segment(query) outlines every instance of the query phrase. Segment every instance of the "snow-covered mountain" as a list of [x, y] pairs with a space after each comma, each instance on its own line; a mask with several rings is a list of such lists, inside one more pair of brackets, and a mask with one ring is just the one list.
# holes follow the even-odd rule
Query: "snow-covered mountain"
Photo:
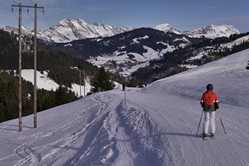
[[[87, 38], [108, 37], [135, 29], [131, 27], [118, 28], [111, 25], [106, 25], [97, 23], [89, 24], [84, 21], [85, 20], [79, 19], [63, 19], [57, 24], [42, 32], [39, 32], [38, 37], [46, 41], [50, 41], [58, 43], [63, 43]], [[208, 26], [189, 31], [180, 31], [169, 25], [170, 24], [164, 23], [166, 24], [160, 24], [154, 27], [155, 29], [160, 30], [166, 32], [172, 32], [178, 34], [184, 34], [190, 37], [200, 37], [204, 36], [208, 38], [228, 37], [232, 34], [237, 34], [241, 32], [232, 26], [228, 25], [223, 25], [219, 26], [213, 25]]]
[[191, 37], [199, 37], [206, 36], [204, 37], [209, 38], [213, 39], [219, 37], [228, 37], [233, 34], [238, 34], [241, 32], [234, 27], [230, 25], [223, 25], [219, 26], [211, 25], [206, 27], [195, 29], [197, 30], [188, 31], [184, 31], [183, 34], [185, 34]]
[[[200, 43], [202, 39], [198, 37], [204, 36], [212, 39], [218, 37], [230, 36], [232, 34], [238, 34], [239, 32], [235, 27], [226, 25], [218, 26], [213, 25], [201, 28], [191, 31], [180, 31], [176, 29], [168, 24], [162, 24], [158, 25], [153, 28], [139, 28], [132, 30], [132, 28], [114, 28], [113, 26], [100, 24], [88, 24], [83, 20], [79, 19], [75, 20], [71, 19], [64, 19], [44, 32], [40, 32], [38, 36], [44, 40], [56, 42], [51, 44], [58, 49], [68, 51], [74, 56], [84, 58], [94, 65], [100, 66], [104, 66], [113, 72], [117, 72], [125, 77], [129, 76], [140, 68], [148, 66], [152, 60], [160, 60], [165, 54], [190, 45], [193, 43]], [[214, 46], [210, 45], [205, 48], [198, 48], [191, 53], [192, 57], [189, 57], [190, 60], [196, 59], [200, 59], [205, 55], [207, 57], [210, 51], [220, 51], [214, 49], [219, 48], [221, 51], [226, 49], [227, 43], [221, 46], [217, 45]], [[189, 68], [196, 67], [192, 64], [192, 61], [187, 61], [182, 66]], [[32, 31], [25, 29], [25, 32], [33, 33]], [[232, 42], [230, 43], [229, 49], [233, 47]], [[240, 40], [245, 42], [246, 39]], [[171, 32], [169, 33], [162, 33], [164, 32]], [[107, 38], [104, 36], [110, 36]]]
[[[182, 57], [189, 57], [190, 58], [181, 62], [182, 63], [181, 67], [190, 68], [196, 67], [196, 63], [208, 61], [219, 57], [210, 57], [210, 52], [223, 52], [227, 49], [233, 49], [233, 47], [245, 43], [249, 41], [245, 34], [238, 35], [230, 39], [226, 38], [221, 40], [215, 39], [190, 38], [189, 36], [183, 34], [175, 33], [173, 28], [165, 24], [160, 28], [168, 31], [173, 30], [169, 33], [164, 33], [163, 31], [159, 31], [152, 28], [143, 28], [137, 29], [107, 38], [97, 39], [87, 39], [69, 42], [70, 43], [54, 43], [53, 46], [58, 49], [67, 51], [78, 57], [84, 58], [94, 65], [106, 67], [110, 71], [115, 73], [117, 72], [123, 76], [128, 77], [142, 67], [148, 67], [149, 65], [153, 68], [159, 68], [163, 64], [153, 63], [156, 65], [152, 66], [150, 62], [156, 60], [161, 60], [165, 55], [165, 54], [186, 48], [186, 50], [179, 54], [178, 60], [182, 54]], [[196, 43], [204, 43], [199, 45]]]
[[97, 23], [89, 24], [84, 21], [85, 20], [79, 19], [62, 19], [58, 24], [54, 25], [47, 30], [44, 31], [39, 33], [39, 37], [44, 40], [47, 41], [52, 41], [58, 43], [62, 43], [69, 42], [74, 40], [78, 40], [88, 38], [105, 37], [109, 36], [113, 36], [120, 33], [132, 30], [132, 28], [130, 27], [119, 28], [111, 25], [106, 25]]
[[233, 34], [240, 34], [240, 31], [234, 27], [230, 25], [219, 25], [221, 26], [212, 25], [200, 28], [194, 30], [186, 31], [181, 31], [177, 30], [173, 27], [166, 23], [167, 24], [162, 24], [155, 26], [155, 29], [160, 30], [166, 32], [173, 32], [177, 34], [184, 34], [190, 37], [196, 37], [194, 38], [204, 37], [213, 39], [219, 37], [228, 37]]
[[154, 29], [155, 29], [166, 32], [172, 32], [177, 34], [181, 34], [181, 32], [170, 25], [171, 24], [166, 23], [164, 24], [160, 24], [155, 26]]
[[[107, 37], [116, 35], [125, 32], [133, 30], [134, 28], [128, 26], [123, 28], [116, 27], [112, 25], [106, 25], [98, 23], [88, 24], [82, 19], [71, 19], [65, 18], [58, 23], [52, 26], [47, 30], [38, 32], [38, 38], [48, 42], [63, 43], [70, 42], [74, 40], [78, 40], [83, 39], [90, 38]], [[234, 27], [230, 25], [219, 25], [221, 26], [212, 25], [188, 31], [182, 31], [178, 30], [167, 23], [155, 25], [154, 29], [159, 30], [165, 32], [171, 32], [177, 34], [184, 34], [190, 37], [196, 37], [198, 38], [204, 36], [207, 38], [228, 37], [233, 34], [237, 34], [241, 33]], [[30, 29], [23, 27], [24, 34], [28, 35], [34, 32]], [[18, 31], [17, 29], [12, 27], [6, 26], [5, 31], [13, 31], [17, 33]]]
[[75, 56], [87, 59], [91, 63], [98, 66], [104, 66], [114, 73], [117, 72], [124, 76], [129, 76], [140, 67], [144, 67], [148, 65], [149, 61], [162, 58], [164, 54], [168, 52], [172, 52], [177, 49], [185, 47], [191, 43], [190, 39], [186, 35], [170, 34], [166, 33], [150, 28], [141, 28], [110, 37], [101, 39], [89, 39], [74, 41], [67, 43], [55, 43], [51, 45], [58, 49], [67, 51], [71, 53]]
[[[249, 85], [249, 72], [245, 68], [248, 61], [248, 49], [202, 66], [155, 82], [142, 89], [134, 89], [128, 88], [125, 93], [119, 89], [95, 94], [71, 103], [57, 107], [38, 113], [38, 129], [33, 129], [33, 116], [23, 117], [23, 131], [18, 133], [18, 119], [0, 123], [0, 165], [49, 165], [53, 166], [66, 165], [97, 165], [120, 166], [156, 166], [175, 165], [180, 166], [199, 165], [203, 166], [218, 165], [225, 165], [248, 166], [249, 160], [249, 130], [248, 125], [249, 91], [245, 91]], [[220, 103], [220, 108], [216, 113], [216, 130], [215, 139], [203, 141], [201, 137], [202, 124], [197, 136], [197, 129], [202, 110], [199, 103], [200, 97], [208, 83], [213, 83], [215, 92], [219, 95]], [[219, 119], [222, 118], [227, 134], [225, 134]]]

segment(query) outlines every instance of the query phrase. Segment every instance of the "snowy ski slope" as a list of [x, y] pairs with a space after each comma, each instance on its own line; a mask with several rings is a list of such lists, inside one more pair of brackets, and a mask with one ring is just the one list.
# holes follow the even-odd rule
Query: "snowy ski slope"
[[[249, 71], [245, 70], [249, 57], [248, 49], [219, 60], [168, 78], [157, 81], [142, 89], [128, 88], [125, 93], [120, 90], [115, 90], [92, 95], [71, 103], [38, 113], [38, 128], [33, 130], [33, 116], [23, 117], [23, 131], [18, 133], [18, 119], [0, 123], [0, 165], [54, 165], [58, 166], [65, 165], [95, 166], [97, 165], [130, 166], [208, 166], [212, 165], [223, 166], [249, 166], [249, 160], [249, 79]], [[216, 115], [216, 124], [217, 130], [215, 139], [204, 141], [200, 136], [202, 125], [198, 136], [196, 135], [198, 123], [202, 112], [199, 102], [201, 95], [204, 91], [207, 83], [214, 83], [214, 89], [220, 97], [220, 108]], [[221, 116], [227, 132], [225, 135], [219, 119]]]

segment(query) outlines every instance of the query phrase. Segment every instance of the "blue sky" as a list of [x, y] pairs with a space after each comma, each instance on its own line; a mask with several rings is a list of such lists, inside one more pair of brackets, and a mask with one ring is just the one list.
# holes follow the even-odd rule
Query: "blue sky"
[[[232, 25], [242, 32], [249, 32], [249, 0], [22, 0], [22, 5], [32, 5], [37, 2], [39, 6], [45, 6], [45, 17], [40, 11], [38, 14], [38, 26], [40, 30], [44, 30], [65, 18], [71, 18], [73, 19], [80, 18], [91, 24], [95, 22], [100, 23], [113, 25], [119, 27], [131, 26], [135, 28], [142, 27], [153, 27], [158, 24], [167, 23], [179, 30], [191, 30], [212, 24], [217, 25], [224, 25], [222, 24]], [[11, 4], [18, 4], [21, 0], [0, 0], [0, 27], [4, 27], [8, 25], [17, 27], [18, 23], [18, 9], [14, 8], [13, 14], [11, 11]], [[27, 13], [26, 9], [23, 9], [23, 25], [29, 28], [33, 28], [33, 10], [30, 9], [29, 14]]]

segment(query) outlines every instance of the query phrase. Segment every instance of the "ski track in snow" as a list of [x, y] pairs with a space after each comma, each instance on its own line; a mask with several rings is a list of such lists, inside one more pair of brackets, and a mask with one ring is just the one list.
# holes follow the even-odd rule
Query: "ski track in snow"
[[[16, 147], [14, 150], [15, 157], [22, 159], [15, 165], [48, 165], [52, 164], [59, 159], [67, 147], [70, 147], [82, 137], [87, 129], [91, 126], [97, 116], [104, 110], [106, 106], [103, 99], [96, 98], [93, 95], [92, 99], [97, 103], [90, 106], [84, 110], [77, 112], [75, 119], [71, 119], [72, 121], [67, 122], [63, 125], [59, 125], [37, 133], [30, 135], [26, 137], [22, 137], [19, 139], [26, 141], [26, 142]], [[33, 146], [37, 143], [42, 142], [47, 139], [52, 140], [41, 146]], [[88, 121], [84, 115], [87, 110], [94, 111], [88, 117]], [[62, 135], [60, 139], [57, 139], [56, 134], [57, 133], [61, 134], [62, 131], [66, 135]], [[13, 157], [13, 153], [12, 155], [0, 159], [0, 162], [5, 159]], [[2, 130], [8, 127], [8, 125], [1, 128]], [[95, 111], [96, 109], [97, 106], [97, 112]], [[10, 123], [11, 125], [14, 121]], [[70, 132], [67, 130], [71, 130]], [[53, 140], [54, 134], [55, 136]]]
[[[136, 92], [131, 91], [127, 93], [127, 100], [125, 103], [123, 97], [123, 92], [115, 91], [114, 92], [102, 93], [94, 95], [85, 100], [90, 100], [89, 104], [85, 105], [83, 110], [82, 106], [73, 111], [73, 117], [64, 122], [32, 134], [24, 135], [17, 139], [22, 143], [15, 148], [11, 155], [0, 158], [0, 162], [3, 163], [12, 159], [17, 162], [13, 165], [19, 166], [28, 165], [113, 165], [141, 165], [145, 166], [156, 165], [204, 165], [235, 165], [248, 165], [248, 148], [249, 136], [248, 129], [228, 120], [225, 120], [226, 127], [230, 129], [225, 137], [217, 119], [216, 121], [217, 129], [219, 131], [215, 140], [209, 140], [205, 142], [195, 134], [200, 112], [189, 111], [183, 112], [182, 106], [193, 101], [185, 99], [180, 105], [176, 105], [179, 109], [172, 107], [173, 112], [168, 109], [164, 109], [171, 101], [175, 101], [176, 96], [170, 96], [166, 99], [150, 95], [146, 96], [146, 93]], [[17, 120], [6, 124], [1, 130], [4, 131]], [[196, 122], [189, 122], [190, 117], [184, 118], [184, 116], [195, 116]], [[242, 133], [241, 129], [247, 131], [244, 136], [233, 134], [237, 132]], [[244, 155], [234, 156], [243, 150]], [[153, 96], [155, 100], [150, 100]], [[193, 115], [187, 115], [191, 112]], [[212, 158], [214, 160], [205, 160]], [[216, 146], [211, 145], [215, 143]]]
[[[247, 62], [249, 50], [239, 54], [243, 58], [238, 60], [238, 54], [224, 59], [207, 65], [213, 69], [219, 67], [221, 61], [229, 64], [233, 61], [233, 65], [216, 72], [207, 79], [206, 75], [210, 68], [198, 70], [197, 69], [162, 80], [157, 81], [143, 89], [129, 88], [124, 92], [119, 90], [97, 93], [74, 102], [38, 113], [38, 129], [32, 129], [33, 116], [23, 117], [23, 131], [18, 133], [18, 119], [0, 123], [0, 147], [0, 165], [30, 166], [45, 165], [52, 165], [57, 166], [66, 165], [83, 166], [81, 165], [94, 166], [98, 165], [119, 166], [190, 166], [195, 165], [208, 166], [212, 165], [223, 166], [249, 166], [249, 115], [248, 108], [249, 102], [244, 99], [243, 95], [249, 96], [248, 92], [243, 89], [248, 86], [249, 74], [240, 68], [242, 60]], [[203, 141], [201, 137], [203, 121], [197, 136], [196, 132], [201, 113], [199, 102], [201, 91], [200, 87], [210, 80], [215, 80], [217, 90], [223, 100], [216, 115], [216, 132], [215, 139]], [[227, 132], [225, 135], [219, 117], [221, 116]], [[239, 86], [232, 86], [237, 79], [242, 79]], [[241, 87], [244, 92], [240, 99], [235, 92], [242, 92]], [[233, 71], [226, 77], [229, 70]], [[229, 100], [233, 102], [229, 106]], [[222, 75], [223, 71], [227, 74]]]

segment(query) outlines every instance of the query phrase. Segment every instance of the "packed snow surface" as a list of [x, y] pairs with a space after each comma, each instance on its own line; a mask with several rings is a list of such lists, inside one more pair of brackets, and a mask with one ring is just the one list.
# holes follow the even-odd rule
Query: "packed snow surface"
[[[155, 82], [142, 89], [132, 88], [127, 88], [125, 92], [121, 90], [116, 90], [94, 94], [71, 103], [63, 105], [38, 113], [38, 129], [33, 129], [33, 116], [23, 117], [23, 131], [18, 133], [18, 119], [0, 123], [0, 165], [52, 165], [59, 166], [63, 165], [90, 166], [102, 165], [115, 166], [206, 166], [214, 165], [221, 166], [249, 166], [249, 90], [249, 71], [245, 69], [249, 58], [249, 50], [245, 50], [214, 62], [193, 69]], [[216, 132], [215, 139], [205, 141], [201, 139], [202, 125], [197, 135], [197, 129], [202, 110], [199, 102], [201, 95], [204, 91], [207, 83], [213, 83], [215, 92], [219, 95], [220, 107], [216, 115]], [[227, 134], [225, 134], [219, 119], [222, 118]]]

